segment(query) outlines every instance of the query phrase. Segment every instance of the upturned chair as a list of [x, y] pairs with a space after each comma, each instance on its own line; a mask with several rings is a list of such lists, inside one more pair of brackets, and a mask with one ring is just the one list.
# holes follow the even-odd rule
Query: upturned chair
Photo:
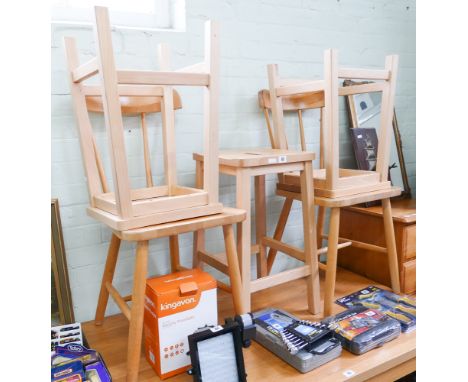
[[[217, 227], [223, 227], [229, 274], [235, 309], [238, 314], [245, 313], [242, 298], [242, 287], [233, 226], [245, 219], [245, 210], [225, 208], [218, 202], [218, 145], [217, 124], [218, 118], [219, 46], [218, 25], [208, 21], [205, 26], [206, 49], [204, 62], [178, 71], [169, 71], [169, 51], [167, 46], [160, 46], [160, 65], [163, 71], [119, 71], [115, 69], [110, 26], [107, 9], [102, 7], [95, 7], [98, 56], [80, 66], [75, 40], [67, 37], [65, 43], [72, 99], [76, 115], [81, 149], [88, 186], [90, 203], [88, 214], [109, 226], [112, 233], [96, 311], [95, 324], [102, 325], [110, 293], [129, 323], [129, 331], [127, 359], [127, 381], [137, 381], [138, 376], [142, 337], [145, 287], [147, 275], [149, 240], [166, 237], [170, 237], [171, 266], [172, 271], [186, 269], [180, 265], [177, 236], [182, 233]], [[204, 86], [205, 114], [204, 132], [205, 138], [205, 154], [210, 160], [205, 163], [206, 177], [201, 181], [202, 189], [178, 186], [176, 181], [175, 150], [174, 110], [181, 107], [180, 98], [170, 85]], [[142, 128], [144, 157], [147, 188], [130, 189], [123, 131], [123, 114], [142, 113]], [[166, 185], [155, 187], [152, 178], [145, 116], [146, 112], [162, 112], [162, 120], [164, 156]], [[136, 254], [132, 295], [123, 297], [112, 284], [121, 240], [136, 241]], [[109, 149], [113, 173], [114, 191], [110, 191], [100, 155], [93, 133], [88, 111], [103, 112], [109, 139]], [[99, 84], [91, 86], [82, 82], [99, 73]]]
[[[284, 111], [295, 111], [298, 115], [302, 150], [306, 150], [306, 146], [302, 115], [302, 110], [319, 108], [321, 113], [320, 134], [320, 167], [314, 170], [314, 184], [315, 204], [319, 206], [317, 228], [317, 243], [321, 248], [323, 238], [327, 239], [328, 247], [319, 249], [318, 253], [327, 252], [327, 262], [318, 266], [326, 272], [324, 306], [324, 315], [331, 315], [334, 296], [338, 249], [351, 245], [361, 248], [386, 252], [388, 257], [392, 288], [397, 294], [400, 290], [397, 256], [391, 209], [390, 198], [401, 193], [400, 189], [391, 185], [387, 178], [390, 149], [392, 122], [398, 60], [398, 56], [387, 56], [384, 70], [338, 68], [337, 50], [327, 50], [324, 54], [324, 80], [309, 81], [283, 79], [279, 77], [277, 65], [268, 65], [269, 91], [263, 90], [259, 92], [259, 103], [264, 112], [272, 147], [277, 148], [288, 148], [287, 138], [284, 126]], [[379, 135], [379, 144], [376, 171], [367, 171], [339, 168], [339, 140], [338, 97], [368, 92], [382, 92], [382, 102]], [[386, 242], [386, 248], [340, 237], [339, 230], [340, 208], [376, 200], [382, 200]], [[301, 200], [301, 188], [297, 173], [285, 173], [280, 176], [277, 186], [277, 194], [286, 198], [280, 217], [280, 221], [287, 221], [292, 200]], [[340, 87], [340, 79], [366, 79], [376, 81], [368, 84]], [[330, 221], [328, 236], [323, 234], [326, 208], [330, 208]], [[269, 271], [276, 257], [277, 250], [269, 249], [267, 263]], [[285, 224], [276, 228], [275, 235], [278, 240], [282, 237]], [[273, 114], [270, 121], [269, 111]]]

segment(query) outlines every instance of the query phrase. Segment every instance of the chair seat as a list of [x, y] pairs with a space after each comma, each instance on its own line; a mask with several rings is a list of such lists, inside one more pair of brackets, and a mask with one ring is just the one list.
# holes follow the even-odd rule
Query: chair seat
[[[342, 196], [331, 198], [329, 197], [315, 196], [314, 201], [316, 205], [326, 207], [344, 207], [393, 197], [397, 196], [401, 194], [401, 188], [392, 186], [383, 189], [359, 193], [357, 194]], [[276, 194], [282, 196], [292, 198], [297, 200], [301, 200], [301, 195], [300, 190], [287, 190], [289, 185], [284, 186], [284, 184], [278, 183]]]
[[201, 230], [238, 223], [244, 220], [246, 216], [246, 212], [243, 210], [234, 208], [224, 207], [221, 213], [166, 223], [128, 230], [118, 231], [114, 230], [114, 232], [120, 239], [128, 241], [142, 241], [165, 237]]

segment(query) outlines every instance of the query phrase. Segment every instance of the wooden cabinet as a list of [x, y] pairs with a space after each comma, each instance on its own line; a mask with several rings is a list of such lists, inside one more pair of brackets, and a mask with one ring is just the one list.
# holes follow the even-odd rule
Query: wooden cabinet
[[[392, 202], [392, 210], [400, 274], [401, 293], [412, 294], [416, 292], [416, 200], [398, 200]], [[369, 207], [369, 208], [353, 206], [341, 209], [340, 230], [340, 237], [364, 242], [386, 247], [381, 206]], [[386, 253], [382, 253], [350, 247], [339, 250], [338, 265], [390, 287], [390, 277]]]

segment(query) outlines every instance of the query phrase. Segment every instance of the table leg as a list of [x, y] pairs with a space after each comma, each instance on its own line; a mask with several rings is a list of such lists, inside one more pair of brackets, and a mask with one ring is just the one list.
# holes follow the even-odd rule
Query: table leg
[[250, 293], [251, 271], [251, 203], [250, 175], [248, 169], [239, 169], [236, 174], [236, 207], [246, 211], [246, 219], [242, 222], [237, 224], [237, 240], [238, 246], [237, 251], [239, 256], [242, 282], [242, 300], [244, 303], [244, 308], [246, 311], [250, 311]]
[[255, 224], [256, 230], [256, 243], [259, 247], [259, 251], [257, 254], [257, 278], [259, 278], [267, 276], [267, 270], [266, 247], [263, 245], [262, 240], [266, 235], [266, 212], [265, 179], [265, 175], [255, 176], [255, 210], [256, 220]]

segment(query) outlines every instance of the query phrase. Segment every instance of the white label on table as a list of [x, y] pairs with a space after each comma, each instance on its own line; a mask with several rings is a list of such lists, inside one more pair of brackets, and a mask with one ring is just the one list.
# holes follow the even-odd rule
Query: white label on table
[[275, 158], [268, 158], [268, 162], [269, 164], [273, 164], [277, 163], [277, 159]]
[[346, 369], [343, 373], [344, 376], [347, 377], [351, 377], [355, 375], [356, 374], [353, 370], [349, 369], [347, 371]]
[[281, 163], [286, 163], [287, 161], [287, 156], [283, 155], [284, 156], [278, 156], [278, 162]]

